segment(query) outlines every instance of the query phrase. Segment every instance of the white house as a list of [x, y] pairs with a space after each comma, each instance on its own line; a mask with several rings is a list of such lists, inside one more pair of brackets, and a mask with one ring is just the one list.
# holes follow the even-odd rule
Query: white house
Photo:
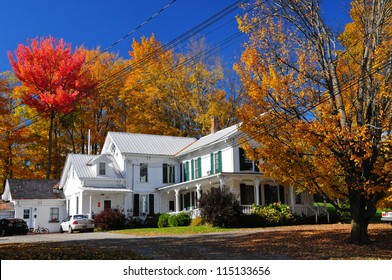
[[5, 188], [2, 197], [3, 201], [8, 201], [13, 207], [13, 213], [9, 216], [11, 217], [24, 219], [30, 228], [36, 228], [39, 226], [48, 228], [50, 232], [58, 232], [60, 221], [66, 218], [65, 205], [65, 198], [62, 191], [58, 189], [58, 180], [28, 180], [8, 179], [5, 184]]
[[108, 207], [116, 208], [124, 211], [127, 216], [134, 217], [143, 217], [149, 214], [160, 213], [177, 212], [185, 210], [197, 214], [198, 202], [203, 193], [213, 187], [226, 187], [238, 195], [241, 204], [245, 213], [249, 213], [251, 204], [267, 205], [274, 202], [281, 202], [289, 205], [295, 213], [300, 214], [319, 216], [325, 213], [323, 209], [313, 207], [313, 197], [305, 192], [297, 194], [292, 187], [282, 185], [270, 178], [266, 178], [257, 168], [255, 162], [249, 160], [240, 146], [240, 138], [244, 136], [237, 125], [232, 126], [218, 131], [214, 118], [211, 134], [199, 139], [193, 138], [113, 132], [109, 132], [106, 138], [101, 155], [68, 155], [59, 185], [64, 193], [66, 201], [66, 210], [68, 214], [82, 213], [92, 215]]

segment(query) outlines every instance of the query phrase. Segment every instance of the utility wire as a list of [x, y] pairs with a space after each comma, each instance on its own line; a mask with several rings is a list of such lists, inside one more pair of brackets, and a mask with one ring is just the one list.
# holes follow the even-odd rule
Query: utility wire
[[[238, 0], [231, 4], [225, 8], [194, 27], [163, 46], [159, 49], [147, 55], [140, 60], [132, 63], [128, 66], [122, 69], [106, 79], [100, 82], [96, 89], [97, 90], [114, 81], [121, 78], [131, 70], [136, 68], [141, 67], [154, 57], [157, 54], [174, 48], [178, 45], [189, 39], [223, 18], [227, 16], [233, 12], [238, 9], [238, 5], [250, 1]], [[14, 130], [21, 129], [30, 125], [35, 121], [42, 117], [42, 113], [39, 113], [31, 119], [25, 121], [15, 126]], [[81, 98], [86, 98], [86, 96], [82, 96]]]

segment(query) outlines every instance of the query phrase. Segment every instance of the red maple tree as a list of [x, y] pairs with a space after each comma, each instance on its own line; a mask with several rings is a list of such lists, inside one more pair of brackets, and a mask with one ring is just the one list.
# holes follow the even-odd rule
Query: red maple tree
[[28, 40], [28, 45], [19, 44], [14, 53], [16, 60], [10, 51], [8, 57], [13, 70], [16, 76], [22, 83], [22, 100], [24, 104], [34, 108], [42, 115], [50, 119], [48, 149], [48, 162], [46, 178], [50, 179], [52, 160], [52, 139], [54, 120], [57, 113], [68, 113], [72, 111], [76, 103], [94, 87], [94, 83], [82, 69], [85, 59], [85, 50], [81, 49], [77, 49], [73, 52], [70, 44], [65, 43], [63, 39], [56, 39], [52, 37], [42, 37], [39, 39], [34, 39]]

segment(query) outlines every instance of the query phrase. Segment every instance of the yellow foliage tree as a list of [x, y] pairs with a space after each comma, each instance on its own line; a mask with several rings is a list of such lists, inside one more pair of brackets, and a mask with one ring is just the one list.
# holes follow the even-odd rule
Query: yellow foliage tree
[[130, 54], [131, 58], [129, 62], [130, 72], [127, 78], [121, 97], [127, 108], [126, 130], [130, 132], [198, 137], [205, 134], [210, 128], [210, 120], [212, 115], [219, 116], [222, 125], [227, 124], [228, 115], [230, 107], [224, 90], [218, 86], [223, 78], [223, 71], [219, 61], [210, 61], [206, 58], [198, 54], [203, 53], [204, 44], [192, 45], [188, 54], [176, 54], [171, 50], [167, 50], [153, 35], [149, 38], [143, 37], [140, 42], [134, 40]]
[[392, 123], [391, 62], [391, 2], [386, 0], [370, 1], [352, 1], [351, 15], [352, 21], [338, 38], [329, 30], [321, 17], [319, 0], [276, 0], [264, 1], [258, 0], [244, 16], [238, 19], [240, 29], [248, 34], [250, 38], [239, 64], [235, 66], [247, 91], [248, 102], [238, 114], [243, 121], [242, 130], [260, 144], [253, 155], [255, 159], [261, 159], [260, 167], [263, 172], [281, 182], [314, 193], [320, 193], [338, 208], [338, 200], [347, 199], [352, 219], [351, 242], [357, 244], [365, 244], [370, 242], [367, 230], [370, 219], [375, 215], [378, 203], [382, 202], [391, 194], [392, 166], [391, 127]]

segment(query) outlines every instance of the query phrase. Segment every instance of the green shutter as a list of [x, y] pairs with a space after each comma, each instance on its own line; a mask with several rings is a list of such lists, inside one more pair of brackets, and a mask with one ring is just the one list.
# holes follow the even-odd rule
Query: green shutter
[[139, 216], [139, 194], [134, 194], [133, 207], [133, 215], [135, 216]]
[[168, 166], [165, 162], [163, 165], [163, 175], [162, 173], [163, 177], [163, 181], [164, 185], [166, 183], [168, 183]]
[[193, 180], [195, 176], [193, 175], [195, 175], [194, 172], [194, 161], [192, 158], [191, 163], [191, 179]]
[[218, 151], [218, 168], [217, 173], [222, 172], [222, 152], [220, 151]]
[[149, 215], [154, 215], [154, 194], [149, 194]]
[[214, 174], [214, 155], [212, 152], [210, 155], [210, 173], [211, 175]]
[[202, 176], [201, 162], [201, 158], [200, 156], [197, 160], [198, 168], [198, 178], [201, 178]]
[[185, 165], [185, 181], [189, 181], [190, 180], [189, 171], [189, 162], [187, 161]]

